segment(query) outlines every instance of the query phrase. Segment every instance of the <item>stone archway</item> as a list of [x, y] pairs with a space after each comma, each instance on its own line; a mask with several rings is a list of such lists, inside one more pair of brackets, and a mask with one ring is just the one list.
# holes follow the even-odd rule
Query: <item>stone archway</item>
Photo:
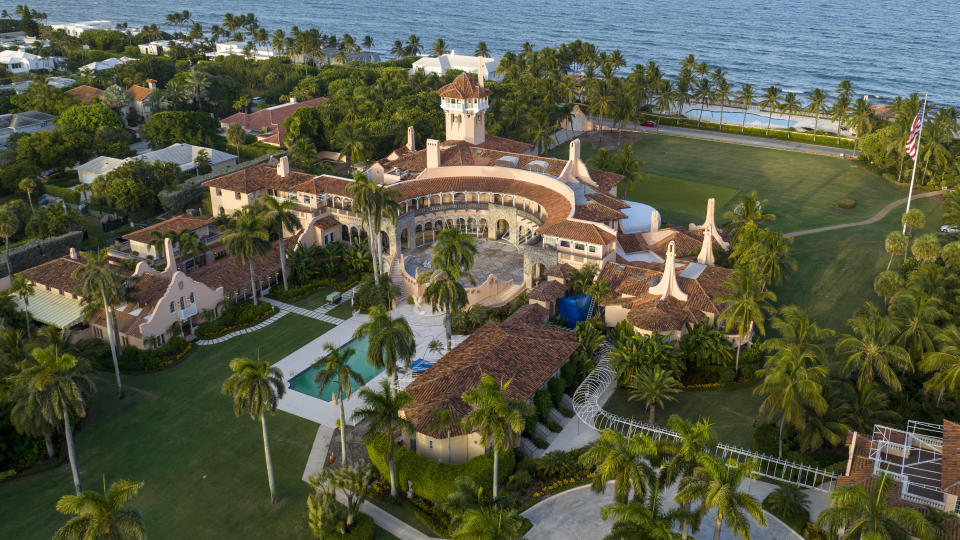
[[400, 231], [400, 249], [406, 250], [410, 248], [409, 242], [409, 238], [408, 229], [405, 228]]
[[386, 254], [390, 252], [390, 240], [389, 235], [382, 231], [380, 231], [380, 240], [382, 252]]
[[496, 223], [495, 235], [496, 239], [501, 239], [508, 235], [510, 230], [509, 222], [504, 219], [499, 219]]
[[534, 286], [539, 283], [546, 279], [546, 266], [541, 262], [536, 262], [533, 266], [531, 277], [531, 282]]

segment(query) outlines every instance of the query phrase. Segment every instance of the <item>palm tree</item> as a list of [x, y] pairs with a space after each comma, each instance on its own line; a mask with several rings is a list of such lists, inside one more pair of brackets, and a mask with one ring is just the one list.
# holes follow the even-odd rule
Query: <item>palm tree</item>
[[874, 289], [876, 293], [884, 299], [885, 306], [889, 307], [890, 301], [896, 293], [900, 291], [904, 286], [904, 281], [901, 275], [894, 271], [886, 270], [877, 275], [874, 281]]
[[854, 102], [853, 107], [850, 113], [849, 122], [849, 127], [856, 131], [855, 140], [854, 151], [858, 149], [859, 138], [871, 130], [873, 122], [873, 115], [869, 103], [866, 98], [861, 97]]
[[725, 285], [730, 292], [720, 297], [719, 301], [727, 304], [726, 308], [719, 315], [718, 322], [724, 324], [728, 330], [736, 330], [738, 338], [735, 365], [735, 373], [739, 373], [739, 358], [742, 345], [755, 326], [761, 335], [765, 335], [764, 321], [766, 312], [770, 310], [770, 304], [776, 301], [776, 295], [772, 292], [763, 288], [762, 281], [756, 268], [751, 265], [742, 265], [735, 268]]
[[648, 408], [649, 414], [648, 424], [655, 424], [655, 413], [657, 407], [664, 408], [666, 401], [673, 401], [677, 400], [672, 394], [681, 393], [680, 384], [673, 375], [672, 371], [666, 370], [659, 366], [653, 365], [639, 372], [639, 376], [629, 382], [630, 395], [628, 399], [640, 401]]
[[231, 145], [235, 147], [239, 156], [240, 153], [240, 146], [244, 144], [247, 133], [241, 124], [237, 123], [232, 123], [228, 125], [225, 133], [227, 144]]
[[385, 371], [398, 389], [398, 366], [401, 362], [405, 367], [409, 367], [410, 362], [416, 353], [416, 346], [414, 336], [408, 321], [403, 317], [392, 318], [389, 311], [381, 306], [372, 306], [369, 311], [369, 320], [358, 327], [354, 333], [355, 338], [368, 337], [368, 352], [367, 361], [372, 365]]
[[923, 212], [917, 208], [913, 208], [901, 215], [901, 222], [904, 228], [903, 232], [906, 237], [906, 242], [904, 252], [904, 261], [906, 261], [907, 255], [909, 252], [909, 246], [914, 230], [922, 228], [925, 226], [925, 216]]
[[850, 98], [846, 96], [838, 96], [829, 112], [831, 120], [837, 123], [837, 143], [840, 144], [841, 133], [843, 126], [847, 119], [850, 111]]
[[815, 88], [811, 93], [807, 109], [810, 112], [815, 114], [814, 142], [816, 142], [817, 132], [820, 114], [826, 111], [826, 101], [830, 93], [819, 88]]
[[748, 109], [755, 104], [754, 103], [753, 99], [755, 95], [752, 85], [748, 84], [743, 84], [740, 91], [737, 94], [737, 98], [741, 103], [744, 108], [744, 112], [741, 127], [741, 133], [743, 133], [745, 129], [745, 121]]
[[714, 540], [719, 540], [722, 526], [725, 520], [735, 536], [750, 540], [750, 527], [745, 513], [752, 517], [761, 527], [766, 527], [766, 519], [761, 505], [752, 495], [740, 491], [743, 481], [753, 476], [756, 466], [751, 460], [741, 463], [731, 459], [725, 461], [707, 454], [698, 456], [698, 466], [693, 475], [680, 481], [676, 498], [680, 502], [688, 503], [698, 502], [707, 510], [716, 509]]
[[354, 422], [365, 422], [369, 423], [364, 439], [369, 442], [381, 433], [385, 433], [387, 437], [387, 457], [391, 489], [391, 496], [397, 497], [396, 476], [394, 453], [394, 447], [398, 432], [409, 433], [415, 430], [413, 423], [399, 415], [400, 411], [413, 402], [413, 396], [407, 391], [394, 391], [389, 381], [383, 378], [380, 383], [379, 393], [364, 386], [358, 394], [365, 404], [353, 412], [352, 417]]
[[902, 388], [896, 371], [910, 372], [912, 368], [909, 355], [905, 349], [895, 343], [898, 336], [896, 325], [888, 318], [881, 315], [877, 307], [872, 303], [866, 303], [855, 316], [847, 321], [854, 334], [841, 336], [837, 344], [837, 353], [848, 356], [842, 368], [845, 374], [857, 373], [857, 383], [860, 388], [878, 378], [896, 392]]
[[[664, 441], [663, 445], [666, 453], [669, 457], [665, 465], [663, 476], [665, 484], [672, 484], [678, 479], [689, 477], [695, 474], [699, 457], [708, 451], [710, 443], [713, 439], [712, 427], [708, 420], [700, 418], [695, 424], [677, 415], [672, 415], [666, 423], [669, 428], [678, 434], [677, 438]], [[681, 521], [681, 536], [683, 540], [687, 540], [689, 524], [685, 521]], [[690, 504], [681, 501], [680, 505], [684, 512], [689, 512]], [[698, 526], [700, 520], [696, 520], [694, 527]]]
[[86, 313], [88, 318], [102, 306], [107, 332], [107, 336], [111, 351], [118, 391], [119, 398], [123, 399], [123, 391], [118, 361], [115, 326], [115, 320], [112, 306], [121, 301], [124, 295], [124, 286], [123, 281], [116, 269], [108, 260], [109, 249], [104, 249], [97, 252], [82, 252], [81, 256], [86, 261], [84, 265], [73, 272], [71, 277], [80, 282], [75, 293], [82, 297], [87, 306]]
[[362, 214], [364, 223], [370, 235], [368, 244], [373, 265], [374, 282], [379, 282], [382, 267], [379, 262], [377, 245], [379, 240], [379, 228], [374, 233], [373, 222], [373, 214], [376, 208], [376, 184], [364, 174], [358, 173], [354, 175], [354, 181], [346, 187], [346, 193], [352, 198], [354, 211]]
[[407, 54], [412, 56], [420, 54], [423, 48], [421, 44], [418, 36], [411, 34], [407, 40], [406, 50]]
[[765, 91], [763, 100], [759, 103], [763, 106], [767, 108], [769, 112], [768, 117], [768, 123], [766, 131], [766, 134], [769, 134], [770, 127], [773, 112], [779, 108], [779, 98], [781, 91], [781, 89], [775, 86], [770, 86]]
[[21, 275], [11, 275], [11, 281], [10, 292], [14, 295], [20, 298], [24, 305], [24, 313], [26, 320], [26, 324], [27, 340], [32, 339], [31, 332], [32, 325], [31, 321], [29, 305], [29, 297], [35, 293], [35, 285]]
[[[417, 284], [427, 284], [423, 294], [423, 299], [428, 302], [435, 311], [441, 309], [445, 311], [445, 326], [448, 351], [452, 349], [452, 315], [454, 311], [459, 311], [469, 303], [466, 291], [460, 280], [461, 277], [474, 284], [474, 277], [461, 269], [468, 263], [472, 266], [472, 251], [465, 245], [472, 245], [473, 239], [467, 234], [451, 229], [443, 229], [440, 234], [450, 239], [446, 246], [441, 246], [441, 237], [439, 235], [432, 262], [433, 269], [419, 274]], [[470, 253], [469, 259], [465, 258], [464, 253]]]
[[12, 276], [9, 253], [9, 240], [18, 232], [20, 224], [19, 220], [13, 212], [8, 210], [0, 211], [0, 237], [4, 238], [5, 248], [5, 260], [7, 275]]
[[233, 358], [229, 365], [233, 373], [223, 384], [221, 390], [223, 394], [233, 396], [234, 412], [237, 417], [246, 412], [254, 420], [259, 419], [261, 424], [268, 481], [271, 501], [276, 503], [274, 475], [266, 422], [266, 413], [273, 414], [286, 389], [281, 370], [260, 359], [259, 348], [256, 361], [246, 358]]
[[905, 254], [907, 249], [907, 237], [900, 231], [891, 231], [887, 236], [885, 240], [885, 251], [891, 255], [885, 270], [889, 271], [893, 260], [894, 256], [901, 254]]
[[438, 37], [432, 45], [431, 49], [431, 53], [435, 56], [441, 56], [447, 53], [447, 47], [446, 43], [444, 39]]
[[334, 395], [339, 408], [339, 412], [341, 447], [341, 463], [345, 465], [349, 463], [346, 447], [345, 436], [346, 425], [345, 421], [344, 400], [350, 398], [353, 393], [353, 386], [351, 380], [356, 384], [358, 388], [363, 386], [365, 382], [362, 376], [348, 364], [356, 350], [348, 348], [340, 348], [329, 342], [322, 346], [326, 354], [315, 361], [312, 366], [319, 369], [315, 378], [315, 382], [318, 388], [322, 389], [335, 380], [337, 385]]
[[207, 73], [194, 70], [187, 73], [184, 79], [184, 83], [192, 96], [198, 110], [200, 110], [202, 101], [207, 96], [207, 89], [211, 86], [212, 82], [211, 77]]
[[675, 540], [677, 536], [672, 529], [675, 523], [679, 522], [685, 526], [687, 522], [687, 517], [693, 514], [684, 508], [677, 508], [667, 512], [663, 511], [663, 498], [661, 494], [661, 487], [658, 482], [651, 489], [649, 496], [644, 500], [639, 500], [627, 503], [615, 503], [604, 506], [601, 510], [602, 519], [614, 518], [615, 522], [609, 534], [603, 540], [624, 540], [638, 538], [649, 540]]
[[480, 41], [477, 45], [474, 52], [474, 56], [478, 56], [483, 58], [487, 58], [491, 56], [491, 52], [487, 45], [484, 41]]
[[251, 290], [254, 305], [258, 304], [256, 281], [253, 262], [255, 258], [263, 259], [270, 246], [268, 228], [261, 216], [251, 207], [245, 207], [235, 213], [233, 221], [230, 227], [223, 235], [221, 239], [229, 255], [235, 258], [240, 265], [247, 264], [249, 267]]
[[445, 430], [447, 435], [446, 438], [446, 444], [448, 448], [448, 463], [452, 463], [452, 451], [450, 441], [452, 430], [456, 428], [459, 424], [453, 417], [451, 411], [447, 408], [442, 407], [433, 410], [431, 413], [431, 419], [428, 425], [429, 429], [440, 430]]
[[608, 82], [604, 80], [597, 80], [590, 88], [588, 97], [590, 112], [599, 118], [597, 124], [600, 129], [598, 146], [602, 146], [603, 121], [610, 113], [613, 110], [615, 101]]
[[785, 95], [782, 105], [781, 103], [781, 111], [786, 112], [788, 116], [786, 128], [788, 139], [791, 138], [790, 133], [790, 123], [793, 115], [797, 114], [800, 110], [800, 102], [795, 93], [789, 92]]
[[960, 387], [960, 331], [954, 326], [949, 326], [936, 336], [937, 350], [926, 352], [918, 367], [923, 373], [932, 374], [924, 385], [926, 391], [938, 394], [938, 405], [945, 392], [956, 395]]
[[288, 281], [286, 261], [284, 246], [284, 230], [295, 232], [302, 229], [302, 225], [298, 216], [294, 211], [297, 205], [295, 201], [288, 199], [281, 200], [269, 195], [264, 202], [264, 211], [262, 216], [268, 228], [278, 235], [278, 245], [284, 291], [288, 289]]
[[794, 522], [798, 521], [805, 522], [809, 521], [809, 498], [805, 492], [798, 486], [787, 484], [782, 484], [769, 494], [764, 501], [764, 505], [769, 511], [777, 516], [790, 522]]
[[830, 507], [821, 512], [816, 524], [834, 533], [842, 532], [845, 538], [866, 538], [887, 539], [916, 537], [931, 538], [935, 537], [933, 528], [920, 512], [912, 508], [887, 506], [888, 495], [893, 487], [893, 481], [886, 472], [882, 472], [879, 478], [874, 478], [869, 489], [857, 484], [831, 491], [829, 495]]
[[914, 361], [919, 361], [927, 351], [935, 350], [934, 337], [940, 333], [942, 326], [941, 321], [947, 320], [949, 316], [940, 299], [924, 292], [910, 289], [897, 293], [891, 301], [890, 312], [894, 322], [901, 329], [897, 342], [909, 352]]
[[396, 58], [402, 58], [406, 53], [406, 48], [401, 40], [395, 40], [389, 52]]
[[516, 540], [520, 538], [525, 523], [516, 509], [506, 510], [497, 505], [490, 505], [466, 510], [461, 518], [461, 524], [453, 533], [451, 538], [455, 540]]
[[592, 482], [592, 490], [602, 494], [608, 481], [614, 480], [614, 500], [619, 503], [627, 503], [630, 492], [634, 492], [634, 500], [642, 500], [646, 495], [649, 485], [656, 476], [656, 472], [649, 463], [649, 459], [656, 454], [656, 444], [648, 435], [638, 432], [632, 432], [625, 436], [611, 429], [605, 429], [600, 432], [599, 439], [589, 446], [579, 458], [580, 464], [585, 467], [594, 468], [596, 473]]
[[180, 255], [180, 266], [182, 271], [186, 273], [186, 263], [188, 256], [195, 259], [199, 257], [205, 253], [207, 249], [205, 243], [201, 242], [197, 233], [192, 230], [186, 229], [176, 234], [176, 243], [179, 249]]
[[788, 423], [798, 429], [804, 427], [808, 410], [818, 415], [824, 414], [827, 409], [827, 403], [823, 396], [823, 383], [827, 376], [827, 369], [821, 365], [812, 350], [795, 345], [779, 351], [777, 356], [771, 359], [764, 368], [758, 371], [758, 375], [763, 378], [761, 384], [754, 389], [754, 395], [766, 396], [760, 407], [760, 412], [770, 418], [779, 416], [778, 457], [782, 458], [783, 452], [782, 444], [784, 428]]
[[702, 77], [696, 81], [693, 91], [693, 99], [701, 104], [697, 125], [697, 127], [700, 127], [704, 110], [708, 101], [713, 99], [714, 93], [709, 79], [705, 77]]
[[713, 96], [720, 102], [721, 111], [720, 109], [720, 131], [722, 131], [723, 121], [723, 114], [725, 105], [729, 103], [732, 90], [732, 88], [725, 77], [720, 76], [715, 79], [716, 89]]
[[73, 438], [73, 428], [71, 417], [81, 418], [85, 416], [86, 397], [95, 391], [95, 386], [85, 373], [90, 369], [84, 360], [67, 353], [61, 353], [57, 345], [52, 345], [45, 348], [34, 348], [31, 354], [31, 361], [16, 377], [15, 384], [26, 393], [27, 408], [39, 412], [50, 425], [62, 421], [66, 441], [69, 460], [76, 494], [82, 493]]
[[732, 211], [728, 211], [723, 214], [723, 218], [728, 222], [725, 227], [732, 235], [737, 236], [739, 232], [749, 224], [759, 225], [776, 219], [775, 215], [763, 212], [763, 206], [767, 203], [767, 199], [761, 200], [758, 199], [757, 191], [754, 191], [747, 195], [741, 195], [739, 202]]
[[765, 229], [759, 235], [758, 241], [754, 246], [751, 257], [756, 265], [759, 272], [763, 279], [764, 287], [770, 284], [778, 285], [785, 279], [789, 279], [791, 272], [798, 268], [797, 261], [788, 255], [793, 242], [792, 238], [785, 237], [782, 233]]
[[384, 214], [390, 220], [391, 224], [396, 225], [397, 217], [400, 212], [400, 206], [398, 201], [400, 197], [399, 192], [384, 185], [374, 184], [372, 189], [371, 210], [370, 216], [372, 229], [372, 236], [375, 236], [375, 243], [377, 255], [377, 273], [382, 272], [384, 265], [382, 260], [384, 251], [381, 241], [381, 228]]
[[465, 392], [462, 396], [463, 401], [473, 409], [463, 420], [463, 426], [469, 432], [478, 431], [481, 439], [490, 443], [494, 451], [493, 468], [493, 498], [498, 497], [499, 453], [513, 448], [517, 442], [519, 434], [525, 427], [525, 418], [533, 414], [533, 406], [521, 400], [509, 399], [505, 395], [509, 387], [510, 381], [501, 384], [488, 374], [482, 374], [478, 386]]
[[134, 540], [145, 540], [146, 532], [143, 517], [139, 510], [124, 508], [138, 493], [143, 486], [143, 482], [137, 482], [121, 479], [111, 483], [108, 490], [104, 484], [104, 493], [88, 490], [76, 495], [63, 495], [56, 504], [57, 511], [63, 514], [74, 515], [54, 535], [54, 540], [69, 540], [79, 538], [118, 538]]

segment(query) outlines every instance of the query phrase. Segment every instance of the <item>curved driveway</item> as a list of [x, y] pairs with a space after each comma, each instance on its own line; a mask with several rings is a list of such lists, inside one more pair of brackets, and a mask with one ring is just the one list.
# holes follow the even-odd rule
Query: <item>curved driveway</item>
[[[611, 529], [613, 522], [601, 520], [601, 511], [602, 507], [613, 502], [612, 481], [608, 486], [605, 494], [596, 494], [591, 491], [589, 486], [578, 487], [546, 499], [524, 512], [523, 516], [531, 520], [535, 525], [524, 538], [533, 540], [552, 540], [563, 539], [586, 540], [603, 538]], [[751, 519], [751, 539], [756, 540], [802, 540], [802, 537], [770, 514], [766, 514], [768, 523], [766, 528], [762, 528]], [[745, 481], [743, 489], [751, 493], [761, 501], [775, 486], [762, 482]], [[698, 533], [690, 537], [701, 539], [712, 539], [715, 511], [711, 511], [705, 517]], [[673, 499], [675, 488], [671, 486], [664, 493], [666, 511], [675, 506]], [[725, 525], [721, 532], [720, 540], [735, 540], [729, 529]]]

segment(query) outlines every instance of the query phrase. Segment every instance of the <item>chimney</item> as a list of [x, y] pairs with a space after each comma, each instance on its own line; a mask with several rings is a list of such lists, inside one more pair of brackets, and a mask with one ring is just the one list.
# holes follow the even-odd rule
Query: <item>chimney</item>
[[406, 146], [408, 150], [412, 152], [416, 150], [415, 137], [415, 130], [414, 126], [408, 126], [407, 131], [407, 142]]
[[148, 89], [152, 90], [156, 90], [156, 83], [157, 81], [153, 79], [146, 79], [146, 82]]
[[439, 141], [435, 139], [428, 139], [426, 142], [426, 165], [427, 169], [440, 167], [440, 154]]
[[712, 265], [715, 263], [712, 247], [713, 231], [712, 226], [708, 224], [703, 228], [703, 239], [701, 249], [696, 261], [701, 264]]
[[293, 104], [297, 103], [297, 98], [292, 96], [289, 99], [289, 103]]
[[660, 223], [660, 216], [658, 210], [653, 210], [651, 213], [650, 232], [654, 233], [659, 231]]
[[486, 68], [484, 63], [484, 59], [482, 56], [478, 58], [478, 80], [480, 88], [484, 88], [484, 72]]
[[575, 139], [570, 142], [569, 149], [569, 161], [575, 163], [580, 161], [580, 144], [581, 144], [579, 139]]
[[688, 296], [680, 288], [677, 280], [675, 264], [675, 242], [671, 241], [668, 246], [664, 271], [660, 281], [655, 285], [649, 288], [648, 293], [654, 295], [659, 295], [661, 300], [666, 300], [669, 296], [681, 301], [687, 301]]
[[277, 175], [281, 177], [286, 177], [290, 175], [290, 171], [289, 156], [282, 156], [279, 160], [277, 164]]
[[708, 200], [705, 221], [701, 228], [705, 229], [709, 226], [711, 233], [713, 237], [723, 249], [729, 249], [729, 244], [723, 240], [719, 233], [719, 230], [715, 222], [715, 198], [709, 198]]
[[78, 258], [78, 253], [75, 247], [71, 247], [69, 251], [69, 255], [70, 259], [75, 260], [79, 259]]
[[177, 270], [176, 255], [175, 257], [173, 242], [171, 238], [164, 238], [164, 251], [166, 262], [166, 266], [163, 273], [171, 273]]

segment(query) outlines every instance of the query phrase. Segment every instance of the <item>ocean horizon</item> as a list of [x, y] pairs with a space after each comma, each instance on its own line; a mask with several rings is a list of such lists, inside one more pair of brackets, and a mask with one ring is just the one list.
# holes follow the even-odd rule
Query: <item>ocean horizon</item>
[[48, 14], [47, 24], [103, 19], [138, 26], [156, 23], [169, 32], [172, 28], [163, 24], [167, 13], [186, 9], [206, 29], [220, 22], [224, 13], [254, 13], [267, 30], [315, 27], [326, 34], [351, 34], [359, 42], [366, 34], [374, 37], [374, 49], [386, 57], [393, 41], [416, 33], [426, 49], [439, 36], [457, 53], [472, 54], [478, 41], [485, 41], [496, 57], [529, 41], [537, 48], [578, 40], [593, 42], [600, 50], [620, 49], [630, 70], [634, 64], [656, 61], [668, 75], [676, 74], [681, 59], [691, 53], [712, 66], [722, 66], [732, 84], [749, 83], [760, 89], [772, 85], [804, 95], [817, 86], [834, 93], [839, 80], [850, 79], [857, 94], [882, 102], [899, 95], [929, 91], [931, 103], [960, 106], [960, 78], [953, 72], [960, 47], [960, 15], [951, 2], [935, 1], [924, 4], [923, 10], [892, 0], [872, 2], [867, 6], [856, 0], [789, 2], [785, 1], [729, 0], [722, 7], [695, 0], [676, 0], [668, 4], [649, 0], [602, 2], [589, 5], [569, 0], [547, 2], [488, 0], [476, 9], [448, 2], [418, 0], [401, 5], [373, 0], [297, 0], [267, 4], [246, 0], [228, 3], [175, 0], [160, 2], [105, 0], [42, 0], [28, 5]]

